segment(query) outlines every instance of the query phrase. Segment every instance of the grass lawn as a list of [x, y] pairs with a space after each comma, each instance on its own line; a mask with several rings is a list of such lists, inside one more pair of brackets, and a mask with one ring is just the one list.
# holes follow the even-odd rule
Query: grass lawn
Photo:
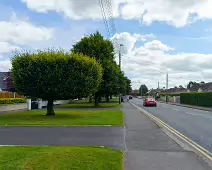
[[83, 102], [81, 103], [85, 102], [89, 102], [89, 98], [84, 98], [86, 99], [83, 99], [75, 101], [75, 102], [79, 103]]
[[31, 147], [26, 147], [20, 146], [18, 147], [0, 147], [0, 170], [42, 170], [46, 169], [51, 170], [122, 170], [123, 154], [119, 151], [106, 148], [94, 147], [81, 147], [53, 146]]
[[123, 115], [121, 110], [55, 110], [56, 116], [44, 116], [45, 113], [46, 115], [46, 110], [30, 110], [32, 111], [19, 112], [15, 113], [7, 114], [0, 116], [0, 126], [6, 126], [4, 125], [11, 126], [52, 126], [59, 126], [86, 125], [113, 125], [122, 126], [123, 124]]
[[110, 99], [110, 102], [119, 102], [119, 98], [117, 97], [118, 98], [114, 98]]
[[94, 103], [72, 103], [70, 104], [65, 104], [57, 106], [54, 107], [57, 108], [107, 108], [116, 107], [120, 107], [123, 106], [117, 103], [100, 103], [99, 106], [95, 106]]

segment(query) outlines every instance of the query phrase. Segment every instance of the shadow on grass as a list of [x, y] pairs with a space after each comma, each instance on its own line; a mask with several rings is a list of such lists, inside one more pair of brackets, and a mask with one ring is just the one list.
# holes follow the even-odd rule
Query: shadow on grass
[[[36, 119], [40, 118], [49, 119], [62, 119], [66, 118], [70, 119], [68, 118], [72, 119], [76, 119], [80, 118], [87, 117], [87, 115], [82, 115], [78, 114], [74, 115], [66, 114], [57, 113], [57, 111], [55, 111], [55, 115], [53, 116], [46, 116], [46, 114], [40, 115], [33, 115], [29, 116], [28, 118], [30, 117], [30, 119]], [[89, 115], [90, 117], [93, 115]], [[27, 118], [27, 116], [25, 117]]]
[[93, 105], [95, 104], [89, 103], [84, 103], [86, 104], [79, 103], [75, 103], [73, 104], [67, 104], [56, 106], [54, 107], [57, 108], [89, 108], [87, 109], [92, 108], [118, 108], [122, 106], [120, 104], [108, 103], [101, 103], [97, 106]]
[[107, 104], [114, 103], [119, 103], [119, 101], [108, 101], [110, 102], [104, 101], [99, 102], [102, 103], [109, 103]]

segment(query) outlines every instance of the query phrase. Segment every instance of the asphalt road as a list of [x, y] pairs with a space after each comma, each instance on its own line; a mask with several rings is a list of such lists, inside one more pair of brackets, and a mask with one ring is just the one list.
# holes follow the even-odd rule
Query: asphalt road
[[131, 102], [142, 108], [155, 116], [159, 118], [177, 130], [197, 143], [211, 152], [212, 152], [212, 112], [200, 110], [189, 108], [163, 103], [158, 103], [158, 107], [143, 107], [142, 99], [132, 99]]
[[73, 146], [71, 145], [78, 146], [106, 146], [115, 149], [124, 150], [123, 133], [123, 127], [118, 127], [88, 126], [76, 126], [74, 127], [0, 127], [0, 145], [62, 145]]

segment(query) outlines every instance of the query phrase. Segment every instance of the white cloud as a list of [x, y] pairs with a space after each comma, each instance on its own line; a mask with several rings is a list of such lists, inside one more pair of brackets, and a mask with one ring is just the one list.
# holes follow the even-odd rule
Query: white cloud
[[[138, 88], [141, 84], [145, 84], [151, 88], [156, 88], [159, 81], [162, 88], [166, 85], [166, 73], [169, 73], [169, 87], [172, 87], [181, 85], [185, 86], [189, 81], [203, 81], [208, 82], [212, 80], [212, 54], [185, 53], [175, 54], [169, 54], [170, 50], [174, 49], [158, 40], [154, 40], [146, 43], [142, 46], [138, 47], [134, 45], [138, 40], [132, 35], [126, 33], [122, 33], [116, 36], [118, 41], [125, 43], [125, 48], [125, 52], [122, 57], [122, 69], [126, 74], [132, 76], [133, 88]], [[120, 36], [122, 35], [128, 35], [126, 36]]]
[[40, 42], [47, 41], [53, 38], [54, 34], [54, 32], [52, 28], [47, 28], [42, 26], [38, 26], [34, 25], [29, 22], [24, 20], [20, 20], [15, 16], [13, 15], [10, 21], [0, 21], [0, 33], [1, 31], [0, 38], [0, 42], [7, 42], [16, 44], [21, 45], [25, 45], [30, 46], [34, 43], [36, 42]]
[[152, 38], [156, 37], [152, 34], [143, 34], [145, 35], [139, 34], [135, 34], [131, 35], [127, 32], [123, 32], [119, 34], [116, 34], [111, 38], [112, 42], [115, 38], [116, 39], [118, 40], [118, 44], [122, 44], [125, 46], [122, 46], [121, 50], [122, 54], [126, 54], [130, 52], [135, 47], [135, 43], [138, 41], [148, 41], [146, 40]]
[[2, 60], [4, 61], [0, 60], [0, 71], [5, 71], [5, 72], [9, 70], [11, 68], [11, 64], [10, 60]]
[[20, 47], [13, 45], [9, 44], [11, 43], [5, 42], [1, 42], [0, 40], [0, 53], [6, 53], [15, 51], [20, 49]]
[[17, 18], [17, 17], [15, 13], [14, 12], [9, 21], [0, 21], [0, 33], [1, 31], [0, 38], [0, 53], [7, 53], [19, 50], [23, 47], [27, 47], [34, 48], [36, 44], [43, 44], [53, 39], [54, 35], [54, 29], [41, 26], [38, 26], [34, 25], [28, 21], [28, 18], [21, 19]]
[[151, 50], [158, 50], [167, 51], [165, 52], [170, 51], [175, 49], [169, 47], [161, 42], [157, 40], [153, 40], [153, 41], [145, 43], [144, 46], [144, 48]]
[[27, 7], [38, 12], [45, 13], [49, 12], [50, 11], [56, 11], [56, 12], [64, 14], [64, 16], [77, 20], [82, 19], [102, 19], [100, 7], [98, 1], [98, 0], [53, 0], [37, 1], [39, 0], [22, 0], [22, 2], [26, 3]]
[[[155, 21], [164, 21], [168, 23], [177, 27], [181, 27], [189, 24], [199, 19], [205, 19], [212, 18], [212, 12], [211, 8], [212, 4], [212, 1], [206, 0], [144, 0], [112, 0], [112, 9], [114, 17], [120, 17], [124, 19], [134, 19], [141, 20], [145, 24], [150, 24]], [[64, 16], [77, 20], [82, 19], [102, 19], [101, 12], [99, 4], [97, 0], [90, 0], [86, 1], [76, 0], [47, 0], [43, 1], [33, 0], [22, 0], [30, 9], [39, 12], [46, 13], [49, 11], [55, 11], [64, 14]], [[105, 8], [105, 12], [109, 17], [108, 13], [110, 12], [105, 4], [103, 4]]]

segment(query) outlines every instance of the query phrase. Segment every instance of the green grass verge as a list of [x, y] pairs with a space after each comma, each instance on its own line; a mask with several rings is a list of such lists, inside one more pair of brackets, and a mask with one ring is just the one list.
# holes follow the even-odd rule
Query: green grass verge
[[43, 115], [46, 114], [46, 110], [31, 110], [33, 111], [29, 111], [13, 113], [0, 116], [0, 126], [6, 126], [4, 125], [11, 126], [62, 126], [83, 125], [111, 125], [122, 126], [123, 124], [123, 115], [121, 110], [56, 110], [56, 116], [47, 116]]
[[114, 103], [100, 103], [99, 106], [96, 106], [92, 103], [73, 103], [69, 104], [65, 104], [57, 106], [54, 107], [57, 108], [108, 108], [117, 107], [121, 107], [122, 105]]
[[123, 155], [120, 151], [114, 150], [108, 148], [92, 147], [77, 147], [53, 146], [43, 147], [45, 146], [39, 147], [26, 147], [20, 146], [18, 147], [0, 147], [0, 170], [42, 170], [46, 169], [53, 170], [108, 170], [122, 170]]
[[110, 99], [110, 102], [119, 102], [119, 98], [117, 97], [118, 98], [114, 98]]

